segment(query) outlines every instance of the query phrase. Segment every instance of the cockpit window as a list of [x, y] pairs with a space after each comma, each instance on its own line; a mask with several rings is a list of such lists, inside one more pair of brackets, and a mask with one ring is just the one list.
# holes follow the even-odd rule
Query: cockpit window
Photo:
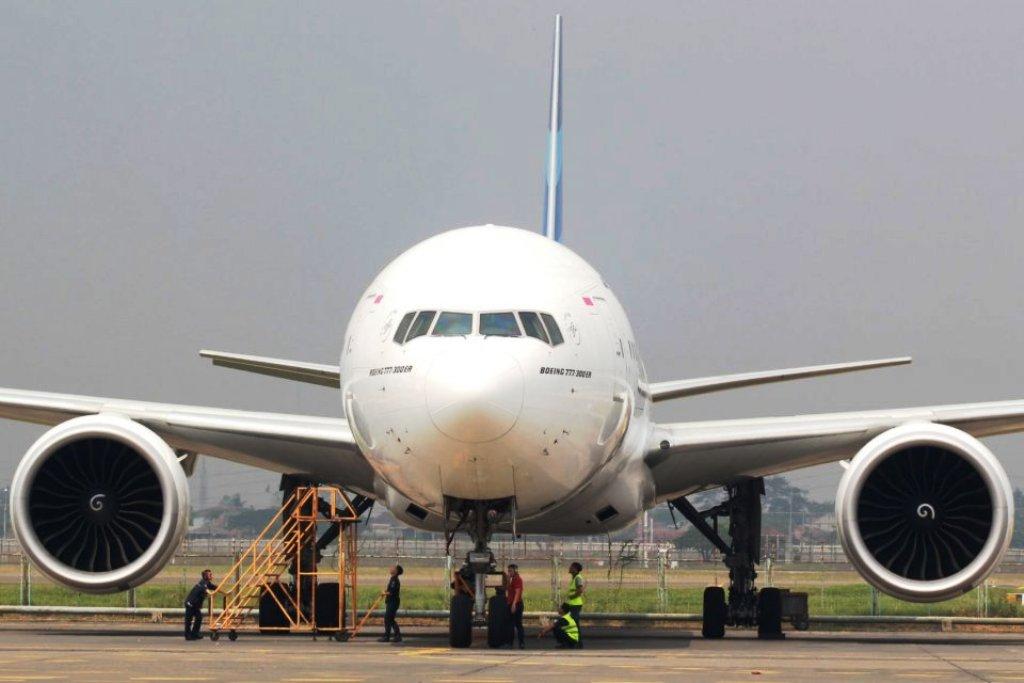
[[539, 316], [534, 312], [527, 312], [519, 311], [519, 317], [526, 335], [540, 340], [547, 344], [549, 340]]
[[429, 330], [437, 311], [420, 311], [416, 317], [408, 334], [406, 341], [408, 342], [417, 337], [425, 335]]
[[472, 314], [464, 313], [442, 312], [433, 328], [432, 336], [450, 336], [469, 335], [472, 331]]
[[474, 314], [461, 312], [411, 311], [403, 316], [395, 332], [393, 339], [395, 343], [403, 344], [423, 335], [440, 336], [468, 336], [476, 333], [485, 336], [517, 337], [526, 336], [534, 338], [546, 344], [557, 346], [565, 341], [554, 317], [550, 314], [531, 311], [484, 313], [479, 314], [479, 327], [474, 331]]
[[515, 337], [522, 336], [515, 314], [511, 312], [502, 312], [500, 313], [484, 313], [480, 315], [480, 334], [487, 336], [498, 336]]
[[406, 333], [415, 315], [415, 312], [410, 312], [404, 315], [400, 322], [393, 339], [397, 343], [402, 344], [405, 340]]
[[551, 345], [556, 346], [564, 342], [564, 340], [557, 323], [553, 316], [547, 313], [541, 313], [541, 316], [544, 322], [551, 340]]

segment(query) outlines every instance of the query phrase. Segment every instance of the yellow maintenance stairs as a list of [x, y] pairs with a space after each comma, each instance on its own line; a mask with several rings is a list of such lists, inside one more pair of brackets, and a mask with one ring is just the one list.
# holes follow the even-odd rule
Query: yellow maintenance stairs
[[[211, 597], [210, 618], [211, 640], [217, 640], [224, 631], [233, 642], [240, 630], [250, 629], [262, 632], [289, 632], [328, 633], [333, 639], [346, 640], [355, 635], [361, 626], [356, 619], [358, 590], [357, 577], [357, 522], [361, 513], [342, 489], [329, 486], [302, 486], [294, 489], [279, 511], [248, 548], [240, 556]], [[330, 535], [337, 534], [338, 548], [337, 567], [328, 571], [318, 570], [318, 541], [325, 532]], [[265, 613], [273, 612], [272, 624], [261, 623], [261, 601]], [[221, 609], [214, 615], [215, 606]]]

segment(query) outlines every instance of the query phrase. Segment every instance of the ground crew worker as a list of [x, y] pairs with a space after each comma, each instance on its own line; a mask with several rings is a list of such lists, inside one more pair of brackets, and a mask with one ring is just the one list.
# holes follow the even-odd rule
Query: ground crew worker
[[548, 632], [553, 632], [559, 648], [566, 648], [573, 649], [578, 648], [580, 639], [578, 626], [575, 621], [570, 612], [570, 605], [563, 603], [558, 610], [559, 618], [543, 628], [538, 635], [538, 638], [545, 636]]
[[208, 594], [218, 588], [212, 581], [213, 575], [211, 569], [205, 569], [201, 574], [201, 578], [189, 593], [184, 603], [185, 609], [184, 636], [187, 641], [200, 640], [204, 637], [200, 633], [202, 622], [203, 607]]
[[[525, 633], [523, 623], [524, 604], [523, 599], [523, 581], [516, 564], [510, 564], [507, 569], [508, 573], [508, 583], [507, 600], [512, 616], [513, 633], [512, 638], [518, 638], [519, 649], [525, 649]], [[508, 644], [512, 644], [511, 638]]]
[[[571, 577], [566, 602], [577, 629], [580, 629], [581, 615], [581, 611], [584, 601], [585, 582], [582, 576], [582, 565], [578, 562], [574, 562], [569, 565], [569, 570]], [[578, 646], [582, 647], [581, 631], [578, 640]]]
[[394, 632], [393, 642], [402, 642], [401, 633], [395, 617], [400, 605], [400, 599], [401, 583], [399, 578], [404, 572], [401, 565], [396, 564], [390, 571], [390, 578], [386, 588], [384, 626], [385, 630], [384, 635], [378, 642], [392, 642], [391, 632]]

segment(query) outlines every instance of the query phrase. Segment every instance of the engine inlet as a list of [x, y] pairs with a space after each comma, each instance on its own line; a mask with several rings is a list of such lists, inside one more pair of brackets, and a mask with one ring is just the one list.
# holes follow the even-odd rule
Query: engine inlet
[[965, 568], [981, 551], [991, 531], [993, 511], [992, 501], [985, 483], [976, 469], [957, 454], [931, 446], [921, 446], [895, 453], [878, 465], [869, 475], [863, 486], [857, 509], [857, 519], [865, 545], [878, 562], [899, 576], [919, 580], [934, 580], [953, 575]]
[[39, 468], [30, 491], [29, 512], [32, 526], [41, 543], [54, 558], [75, 569], [91, 572], [116, 570], [139, 558], [151, 544], [159, 531], [164, 508], [159, 479], [153, 468], [127, 444], [112, 439], [90, 438], [68, 443], [53, 453]]

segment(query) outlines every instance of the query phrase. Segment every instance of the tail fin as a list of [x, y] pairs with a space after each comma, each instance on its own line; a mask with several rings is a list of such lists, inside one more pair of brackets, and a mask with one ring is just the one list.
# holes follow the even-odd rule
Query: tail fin
[[561, 120], [561, 64], [562, 48], [561, 44], [562, 28], [561, 15], [556, 15], [555, 22], [549, 117], [549, 139], [545, 188], [545, 199], [543, 223], [543, 232], [546, 237], [560, 242], [562, 235], [562, 192], [561, 181], [562, 159]]

